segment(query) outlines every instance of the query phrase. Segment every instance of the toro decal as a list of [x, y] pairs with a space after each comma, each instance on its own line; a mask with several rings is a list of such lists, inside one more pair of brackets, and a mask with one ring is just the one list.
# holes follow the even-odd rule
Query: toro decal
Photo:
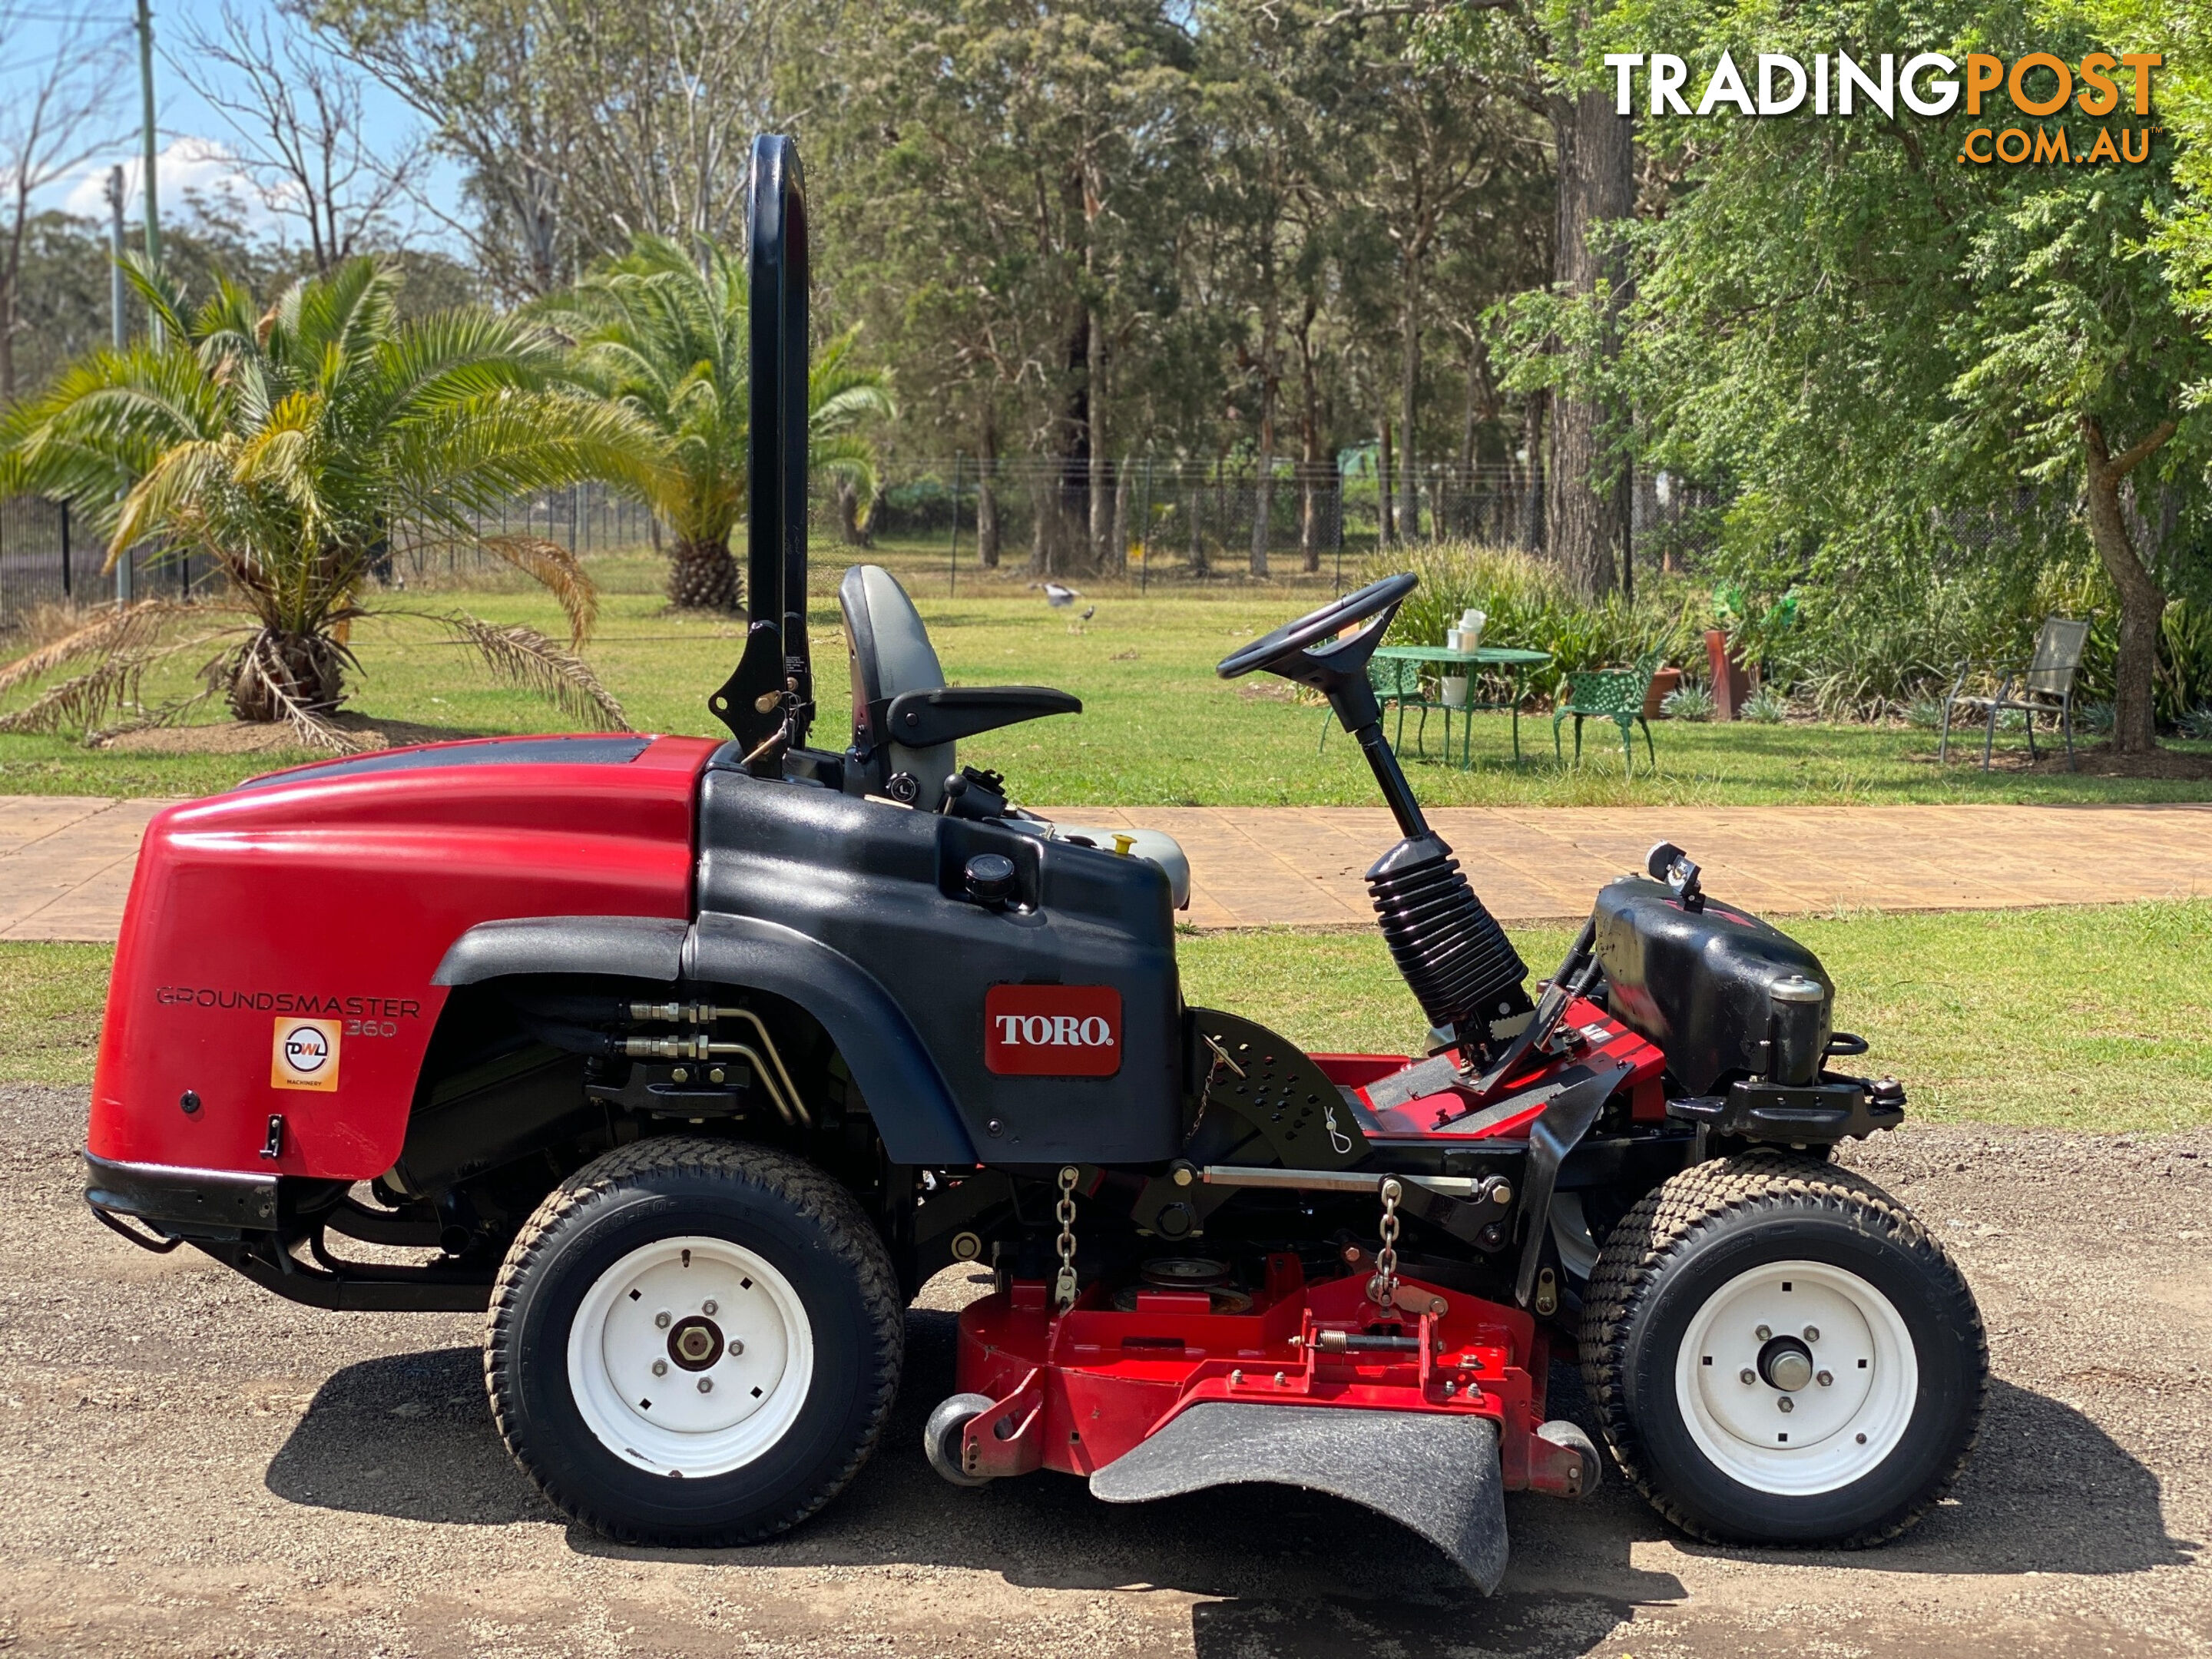
[[282, 1017], [275, 1021], [270, 1085], [281, 1089], [335, 1091], [338, 1086], [341, 1027], [340, 1021]]
[[1104, 1077], [1116, 1074], [1121, 1060], [1121, 994], [1112, 987], [1000, 984], [988, 990], [985, 1006], [985, 1056], [988, 1070], [997, 1075]]

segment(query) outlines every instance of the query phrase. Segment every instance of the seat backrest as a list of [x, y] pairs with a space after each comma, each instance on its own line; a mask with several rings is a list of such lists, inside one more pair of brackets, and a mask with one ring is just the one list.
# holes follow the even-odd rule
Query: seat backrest
[[894, 773], [903, 771], [914, 775], [921, 792], [916, 804], [933, 808], [940, 797], [943, 781], [956, 767], [955, 745], [948, 743], [917, 751], [891, 742], [878, 725], [887, 701], [906, 692], [939, 689], [945, 684], [942, 668], [922, 621], [910, 599], [890, 572], [881, 567], [861, 565], [849, 568], [840, 583], [839, 598], [850, 659], [854, 746], [881, 758], [879, 786]]
[[2027, 690], [2062, 696], [2068, 693], [2082, 659], [2089, 623], [2053, 617], [2045, 619], [2039, 634], [2026, 680]]

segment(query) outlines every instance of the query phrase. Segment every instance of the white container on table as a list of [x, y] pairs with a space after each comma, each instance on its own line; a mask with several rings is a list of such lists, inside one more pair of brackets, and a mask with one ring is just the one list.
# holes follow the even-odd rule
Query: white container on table
[[[1456, 674], [1447, 673], [1442, 679], [1442, 695], [1443, 702], [1449, 708], [1464, 709], [1468, 702], [1468, 679], [1462, 671]], [[1463, 644], [1463, 633], [1462, 629], [1448, 629], [1445, 648], [1455, 652], [1473, 647]]]

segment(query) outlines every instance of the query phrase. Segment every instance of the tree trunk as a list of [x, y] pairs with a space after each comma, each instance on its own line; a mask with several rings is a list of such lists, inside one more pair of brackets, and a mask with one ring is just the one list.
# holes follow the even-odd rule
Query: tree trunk
[[1254, 516], [1249, 545], [1249, 569], [1252, 575], [1264, 578], [1269, 575], [1269, 555], [1272, 525], [1272, 498], [1276, 440], [1274, 410], [1275, 388], [1273, 376], [1263, 372]]
[[1527, 551], [1541, 554], [1545, 550], [1545, 529], [1547, 522], [1547, 471], [1545, 456], [1549, 398], [1540, 387], [1527, 395], [1524, 404], [1523, 430], [1525, 458], [1517, 539]]
[[268, 723], [286, 720], [295, 711], [319, 716], [332, 713], [342, 700], [344, 662], [341, 643], [319, 634], [301, 634], [264, 629], [258, 634], [236, 659], [226, 700], [235, 719], [246, 723]]
[[997, 568], [1000, 555], [1000, 524], [994, 483], [997, 457], [995, 422], [993, 411], [987, 407], [982, 426], [978, 466], [976, 504], [976, 532], [979, 562], [983, 568]]
[[1117, 577], [1125, 574], [1127, 556], [1129, 504], [1133, 482], [1133, 470], [1125, 459], [1115, 467], [1115, 482], [1112, 508], [1112, 519], [1108, 556], [1101, 568], [1105, 573]]
[[1378, 548], [1389, 546], [1395, 542], [1393, 519], [1393, 431], [1391, 418], [1386, 414], [1382, 422], [1379, 437], [1377, 507], [1378, 515], [1377, 529]]
[[1187, 481], [1185, 486], [1185, 507], [1188, 520], [1188, 565], [1190, 574], [1200, 576], [1211, 574], [1203, 532], [1204, 480], [1202, 471], [1194, 482]]
[[1115, 469], [1109, 459], [1104, 427], [1106, 391], [1105, 333], [1095, 317], [1089, 328], [1087, 388], [1089, 484], [1088, 521], [1089, 563], [1093, 569], [1104, 570], [1110, 567]]
[[[1558, 199], [1554, 289], [1571, 298], [1590, 295], [1603, 279], [1611, 284], [1607, 317], [1616, 318], [1626, 298], [1626, 271], [1618, 236], [1604, 228], [1604, 222], [1630, 217], [1634, 204], [1632, 123], [1615, 112], [1608, 84], [1553, 102], [1558, 155]], [[1622, 540], [1618, 461], [1607, 455], [1608, 412], [1594, 392], [1571, 381], [1559, 388], [1553, 419], [1553, 446], [1551, 474], [1551, 550], [1574, 589], [1595, 598], [1613, 590], [1616, 579], [1614, 551]], [[1619, 347], [1610, 319], [1600, 349], [1609, 360]]]
[[848, 480], [840, 479], [835, 483], [841, 543], [844, 545], [855, 548], [872, 548], [872, 536], [861, 520], [859, 497], [856, 487]]
[[1317, 501], [1321, 456], [1321, 426], [1315, 357], [1311, 343], [1311, 329], [1317, 310], [1317, 302], [1310, 296], [1306, 301], [1298, 336], [1301, 380], [1300, 434], [1300, 517], [1299, 545], [1303, 568], [1308, 574], [1320, 570], [1321, 551]]
[[2132, 543], [2120, 496], [2121, 485], [2136, 467], [2172, 437], [2177, 424], [2170, 419], [2118, 457], [2111, 456], [2106, 434], [2100, 422], [2085, 416], [2080, 423], [2087, 461], [2087, 514], [2093, 542], [2121, 600], [2118, 655], [2115, 668], [2114, 746], [2121, 754], [2148, 754], [2157, 748], [2153, 693], [2154, 670], [2166, 596]]
[[12, 278], [0, 287], [0, 410], [14, 404], [16, 393], [16, 374], [15, 348], [16, 301], [16, 283]]
[[676, 538], [666, 590], [672, 605], [678, 608], [733, 613], [740, 609], [739, 571], [726, 541], [700, 540]]
[[1401, 317], [1401, 350], [1400, 397], [1400, 501], [1396, 527], [1399, 538], [1407, 543], [1421, 538], [1416, 434], [1417, 408], [1421, 357], [1419, 267], [1409, 262], [1405, 278], [1405, 295]]
[[1059, 518], [1059, 479], [1051, 472], [1041, 472], [1032, 488], [1033, 505], [1033, 528], [1029, 573], [1031, 576], [1042, 578], [1053, 574], [1055, 526]]

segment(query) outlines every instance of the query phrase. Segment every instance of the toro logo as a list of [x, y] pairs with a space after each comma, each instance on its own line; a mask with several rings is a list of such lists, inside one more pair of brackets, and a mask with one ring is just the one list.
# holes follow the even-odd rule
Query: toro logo
[[1106, 1077], [1117, 1073], [1121, 1061], [1122, 998], [1112, 987], [1000, 984], [988, 990], [985, 1008], [985, 1056], [988, 1070], [998, 1075]]

